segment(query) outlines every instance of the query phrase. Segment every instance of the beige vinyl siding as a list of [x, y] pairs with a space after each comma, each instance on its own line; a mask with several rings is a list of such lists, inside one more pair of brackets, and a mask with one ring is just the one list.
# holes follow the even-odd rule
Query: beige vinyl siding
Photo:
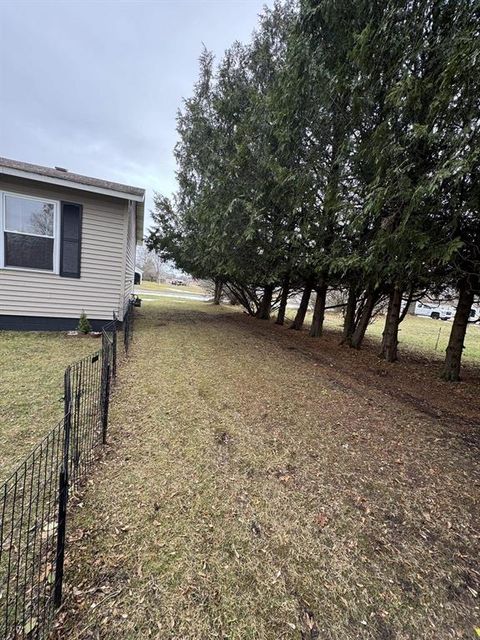
[[136, 203], [130, 200], [128, 207], [127, 218], [127, 232], [125, 256], [124, 299], [124, 308], [125, 308], [132, 293], [133, 293], [136, 250], [136, 239], [135, 235], [136, 223]]
[[46, 185], [28, 180], [0, 175], [0, 190], [15, 193], [77, 203], [83, 205], [81, 255], [81, 275], [79, 279], [61, 277], [57, 274], [17, 269], [0, 269], [0, 315], [40, 316], [45, 317], [78, 317], [83, 309], [90, 319], [111, 319], [113, 310], [118, 312], [121, 319], [123, 312], [124, 278], [124, 256], [127, 216], [127, 201], [67, 188]]

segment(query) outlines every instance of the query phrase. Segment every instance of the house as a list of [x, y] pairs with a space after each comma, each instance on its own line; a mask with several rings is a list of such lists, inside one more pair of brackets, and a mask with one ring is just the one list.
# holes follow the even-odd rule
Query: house
[[79, 175], [58, 167], [52, 169], [0, 157], [0, 329], [31, 330], [68, 330], [76, 328], [80, 314], [84, 310], [95, 331], [111, 319], [114, 311], [121, 321], [130, 296], [133, 291], [136, 245], [142, 242], [145, 193], [143, 189]]

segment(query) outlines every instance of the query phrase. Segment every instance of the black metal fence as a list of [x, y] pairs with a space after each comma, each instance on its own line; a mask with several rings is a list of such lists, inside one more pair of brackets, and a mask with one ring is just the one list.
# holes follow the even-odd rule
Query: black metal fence
[[128, 304], [127, 310], [125, 314], [124, 321], [124, 338], [125, 352], [128, 353], [129, 344], [131, 340], [133, 334], [134, 324], [134, 312], [135, 300], [131, 299]]
[[[115, 317], [113, 321], [103, 328], [101, 349], [68, 367], [64, 376], [64, 417], [7, 480], [0, 489], [0, 640], [24, 639], [39, 640], [48, 636], [55, 609], [61, 605], [68, 499], [80, 486], [95, 458], [95, 447], [106, 443], [110, 389], [115, 379], [117, 366], [117, 321]], [[123, 323], [123, 338], [126, 352], [133, 334], [133, 305], [129, 304]]]

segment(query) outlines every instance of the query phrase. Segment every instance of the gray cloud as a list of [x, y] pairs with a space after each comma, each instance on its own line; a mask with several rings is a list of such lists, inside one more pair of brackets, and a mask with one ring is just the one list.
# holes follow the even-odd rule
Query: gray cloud
[[147, 189], [147, 209], [151, 206], [153, 190], [169, 193], [175, 188], [173, 149], [176, 140], [175, 119], [182, 97], [190, 95], [197, 72], [197, 60], [203, 43], [218, 56], [236, 39], [247, 40], [256, 23], [256, 17], [264, 4], [263, 0], [175, 1], [34, 1], [28, 2], [4, 0], [0, 4], [0, 155], [49, 166], [60, 165], [77, 172], [141, 186]]

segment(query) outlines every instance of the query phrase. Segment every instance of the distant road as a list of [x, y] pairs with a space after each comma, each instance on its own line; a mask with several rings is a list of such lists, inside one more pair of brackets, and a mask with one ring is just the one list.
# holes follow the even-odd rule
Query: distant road
[[212, 299], [210, 296], [184, 291], [179, 290], [178, 292], [170, 290], [168, 291], [156, 291], [145, 289], [140, 288], [142, 287], [135, 287], [135, 293], [141, 297], [142, 295], [152, 297], [165, 297], [170, 298], [185, 299], [197, 301], [202, 301], [206, 302]]
[[[163, 297], [207, 302], [213, 300], [212, 296], [204, 295], [183, 290], [180, 286], [178, 290], [171, 288], [164, 290], [141, 289], [141, 285], [135, 287], [135, 294], [140, 296]], [[287, 306], [287, 308], [292, 309], [298, 309], [298, 302], [294, 297]]]

